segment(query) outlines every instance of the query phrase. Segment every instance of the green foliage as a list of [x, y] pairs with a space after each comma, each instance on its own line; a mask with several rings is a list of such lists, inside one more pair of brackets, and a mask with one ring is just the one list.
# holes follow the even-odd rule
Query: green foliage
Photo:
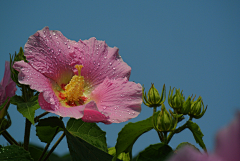
[[195, 123], [193, 123], [190, 119], [187, 123], [187, 126], [191, 132], [192, 132], [196, 142], [197, 143], [205, 150], [206, 150], [206, 147], [203, 141], [202, 137], [204, 136], [200, 129], [200, 127]]
[[99, 149], [94, 146], [93, 146], [82, 139], [81, 139], [78, 137], [74, 136], [67, 131], [65, 131], [67, 139], [67, 141], [70, 153], [73, 161], [108, 161], [112, 160], [113, 157], [109, 154]]
[[5, 130], [9, 128], [10, 127], [12, 122], [11, 121], [10, 115], [9, 115], [7, 111], [6, 114], [7, 118], [3, 118], [0, 123], [0, 134]]
[[137, 158], [137, 161], [164, 161], [172, 152], [172, 148], [166, 144], [162, 143], [158, 143], [158, 144], [151, 145], [144, 150], [145, 151], [140, 152]]
[[17, 110], [33, 124], [34, 124], [34, 120], [35, 110], [38, 110], [36, 109], [40, 108], [38, 101], [38, 96], [34, 96], [27, 102], [24, 101], [22, 97], [16, 95], [11, 98], [11, 103], [17, 105]]
[[[130, 161], [130, 154], [128, 153], [121, 152], [123, 153], [119, 154], [117, 158], [123, 161]], [[110, 155], [115, 156], [116, 155], [116, 151], [115, 147], [110, 147], [112, 148], [108, 148], [108, 152]]]
[[65, 127], [64, 126], [63, 122], [57, 117], [47, 117], [49, 118], [41, 119], [39, 122], [36, 126], [36, 134], [42, 142], [49, 143], [53, 140], [54, 136], [59, 132], [64, 130]]
[[[38, 161], [40, 157], [41, 156], [44, 149], [36, 145], [31, 144], [30, 146], [29, 144], [29, 151], [31, 155], [31, 157], [35, 160], [33, 161]], [[53, 153], [48, 157], [50, 158], [46, 160], [49, 161], [71, 161], [71, 157], [69, 153], [65, 155], [61, 156], [56, 155], [58, 154]], [[45, 156], [46, 156], [48, 152], [46, 153], [45, 154], [43, 158], [45, 158]]]
[[132, 149], [133, 145], [138, 138], [144, 133], [150, 131], [152, 128], [153, 130], [152, 117], [149, 118], [145, 120], [134, 123], [129, 123], [126, 125], [125, 125], [123, 129], [119, 132], [117, 142], [115, 147], [116, 149], [116, 155], [114, 158], [115, 160], [117, 156], [123, 152], [128, 153], [130, 154], [130, 158], [132, 158]]
[[29, 152], [24, 150], [23, 148], [15, 145], [10, 145], [12, 146], [1, 147], [0, 150], [0, 160], [3, 161], [17, 161], [15, 160], [24, 161], [33, 161]]
[[106, 152], [108, 151], [106, 141], [106, 136], [105, 138], [106, 132], [102, 131], [96, 124], [97, 123], [87, 123], [83, 121], [80, 119], [74, 119], [72, 118], [68, 121], [66, 129], [74, 136], [76, 136], [87, 142], [92, 145]]

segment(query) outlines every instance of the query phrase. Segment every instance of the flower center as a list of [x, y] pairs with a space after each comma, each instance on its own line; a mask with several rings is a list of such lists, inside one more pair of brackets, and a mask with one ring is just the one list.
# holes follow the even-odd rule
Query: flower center
[[78, 75], [74, 75], [69, 83], [65, 87], [65, 94], [68, 101], [73, 102], [78, 101], [80, 100], [82, 95], [83, 95], [84, 89], [83, 91], [84, 87], [84, 78], [85, 77], [81, 76], [81, 70], [83, 66], [81, 65], [76, 65], [75, 67], [78, 71]]

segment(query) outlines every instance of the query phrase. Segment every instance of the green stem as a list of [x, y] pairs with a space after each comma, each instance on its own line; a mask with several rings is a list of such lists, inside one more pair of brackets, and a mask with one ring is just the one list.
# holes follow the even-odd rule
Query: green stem
[[31, 122], [26, 118], [25, 128], [24, 141], [24, 149], [28, 151], [28, 147], [29, 143], [30, 134]]
[[20, 146], [14, 138], [5, 130], [2, 132], [3, 137], [12, 145], [14, 144]]
[[[26, 118], [25, 126], [24, 141], [24, 146], [23, 144], [24, 149], [28, 151], [29, 142], [30, 136], [31, 122]], [[31, 99], [30, 98], [34, 97], [33, 96], [33, 90], [31, 90], [29, 86], [23, 85], [22, 86], [22, 96], [26, 103], [27, 102]]]
[[164, 143], [167, 144], [168, 144], [167, 137], [167, 133], [169, 133], [164, 131], [163, 134], [164, 132]]
[[36, 123], [39, 122], [39, 119], [44, 116], [48, 114], [50, 112], [45, 112], [43, 113], [38, 116], [34, 118], [34, 122]]
[[153, 107], [153, 115], [156, 111], [157, 107]]
[[168, 144], [175, 133], [179, 133], [185, 129], [187, 128], [187, 124], [188, 120], [185, 124], [174, 130], [170, 132], [167, 138], [167, 142], [166, 143]]
[[[50, 141], [48, 144], [47, 142], [47, 145], [45, 147], [43, 152], [38, 160], [38, 161], [42, 161], [41, 160], [44, 156], [51, 143]], [[54, 135], [53, 134], [53, 138], [57, 135], [59, 128], [60, 127], [57, 127]], [[64, 117], [60, 117], [60, 120], [64, 119], [62, 118]], [[44, 114], [44, 113], [43, 112], [43, 114]], [[40, 115], [39, 114], [39, 116], [40, 116]], [[53, 139], [52, 138], [52, 140], [53, 140]]]
[[47, 155], [44, 159], [43, 161], [46, 161], [55, 149], [61, 141], [65, 136], [65, 132], [63, 132], [63, 133], [57, 141], [53, 146]]

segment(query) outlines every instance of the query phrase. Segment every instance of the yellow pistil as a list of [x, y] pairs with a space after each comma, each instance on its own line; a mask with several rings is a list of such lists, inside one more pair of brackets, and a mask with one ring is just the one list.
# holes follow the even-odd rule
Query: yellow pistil
[[75, 67], [78, 71], [78, 75], [74, 75], [69, 83], [65, 87], [65, 93], [67, 100], [72, 102], [79, 101], [80, 97], [83, 95], [84, 89], [83, 91], [84, 87], [84, 78], [85, 77], [81, 76], [81, 70], [83, 66], [81, 65], [75, 65]]

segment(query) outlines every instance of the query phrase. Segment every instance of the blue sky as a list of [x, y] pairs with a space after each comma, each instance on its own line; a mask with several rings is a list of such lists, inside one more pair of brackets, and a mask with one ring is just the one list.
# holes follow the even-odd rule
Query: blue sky
[[[198, 96], [201, 95], [205, 105], [208, 105], [208, 110], [202, 119], [193, 121], [198, 123], [204, 135], [203, 139], [207, 147], [210, 151], [214, 150], [214, 138], [217, 131], [229, 123], [233, 118], [236, 111], [240, 109], [239, 101], [240, 93], [239, 83], [240, 79], [239, 71], [240, 67], [240, 10], [239, 12], [240, 3], [236, 1], [120, 1], [45, 1], [13, 1], [1, 1], [0, 4], [0, 79], [2, 79], [4, 72], [4, 62], [9, 59], [9, 53], [12, 54], [25, 44], [29, 36], [47, 25], [52, 30], [59, 30], [68, 38], [76, 41], [88, 39], [95, 36], [98, 40], [105, 40], [109, 47], [119, 47], [119, 52], [125, 62], [132, 67], [132, 73], [129, 80], [143, 84], [148, 91], [152, 82], [156, 88], [160, 90], [165, 82], [168, 94], [170, 86], [182, 89], [186, 97], [193, 94]], [[13, 125], [9, 129], [10, 134], [18, 141], [23, 141], [25, 119], [16, 110], [16, 106], [11, 106], [9, 110]], [[133, 154], [136, 154], [151, 144], [160, 142], [157, 135], [153, 130], [140, 137], [133, 147]], [[107, 132], [107, 141], [109, 146], [114, 146], [116, 142], [117, 134], [127, 122], [125, 123], [106, 125], [100, 123], [99, 126]], [[174, 148], [180, 143], [187, 141], [197, 146], [189, 130], [186, 130], [180, 134], [175, 135], [169, 144]], [[140, 121], [151, 116], [153, 110], [142, 104], [142, 113], [136, 118], [129, 121], [133, 122]], [[66, 140], [63, 140], [56, 150], [57, 154], [62, 154], [68, 151]], [[35, 128], [33, 127], [31, 133], [31, 142], [44, 146], [35, 135]], [[0, 144], [6, 144], [6, 141], [0, 135]], [[37, 115], [44, 111], [38, 110]], [[166, 101], [166, 107], [169, 108]]]

